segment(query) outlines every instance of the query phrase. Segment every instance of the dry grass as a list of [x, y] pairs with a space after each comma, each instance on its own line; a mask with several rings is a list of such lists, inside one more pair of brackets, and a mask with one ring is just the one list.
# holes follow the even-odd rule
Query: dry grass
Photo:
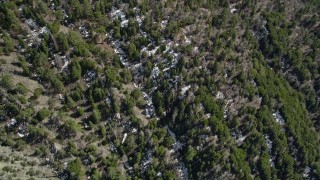
[[[54, 175], [53, 171], [50, 167], [41, 165], [40, 160], [36, 157], [31, 157], [22, 152], [16, 152], [18, 151], [12, 152], [12, 150], [8, 147], [4, 147], [0, 146], [0, 157], [1, 155], [2, 159], [0, 162], [0, 179], [28, 179], [32, 178], [37, 179], [59, 179]], [[4, 171], [5, 167], [9, 167], [15, 171], [14, 173]], [[32, 170], [34, 175], [31, 175], [26, 172], [31, 172]]]
[[[0, 59], [4, 59], [6, 62], [6, 64], [1, 65], [1, 69], [2, 75], [7, 74], [11, 75], [13, 82], [15, 85], [19, 83], [21, 83], [25, 85], [29, 91], [26, 96], [26, 98], [29, 98], [33, 96], [33, 93], [36, 88], [40, 88], [44, 90], [45, 90], [45, 88], [35, 80], [28, 77], [22, 75], [22, 68], [18, 67], [17, 64], [19, 63], [17, 54], [12, 52], [10, 56], [0, 56]], [[48, 109], [48, 104], [49, 96], [42, 94], [36, 101], [34, 106], [35, 110], [38, 110], [44, 107]], [[59, 105], [59, 101], [56, 96], [57, 102], [57, 106]]]

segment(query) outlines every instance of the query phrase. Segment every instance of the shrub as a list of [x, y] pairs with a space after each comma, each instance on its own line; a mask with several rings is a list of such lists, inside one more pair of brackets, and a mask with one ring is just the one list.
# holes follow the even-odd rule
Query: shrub
[[48, 109], [44, 108], [43, 108], [39, 111], [38, 112], [36, 116], [37, 120], [40, 121], [44, 120], [44, 119], [50, 115], [50, 111]]
[[95, 123], [96, 124], [100, 122], [101, 118], [101, 114], [99, 110], [96, 108], [93, 109], [93, 115], [92, 113], [91, 118], [94, 124]]
[[77, 114], [78, 116], [82, 116], [84, 113], [84, 109], [82, 107], [78, 107], [77, 110]]
[[27, 87], [23, 84], [22, 83], [18, 83], [15, 90], [17, 90], [15, 91], [23, 95], [26, 95], [28, 91]]
[[34, 91], [34, 95], [33, 95], [35, 99], [37, 99], [41, 96], [39, 95], [42, 95], [43, 91], [42, 88], [36, 88]]
[[7, 75], [5, 75], [1, 77], [1, 82], [0, 82], [2, 87], [6, 88], [8, 90], [12, 90], [14, 88], [14, 84], [12, 79], [11, 76]]
[[69, 163], [67, 168], [66, 170], [69, 178], [72, 179], [81, 179], [82, 175], [83, 177], [85, 173], [83, 165], [79, 158], [76, 158], [75, 160]]

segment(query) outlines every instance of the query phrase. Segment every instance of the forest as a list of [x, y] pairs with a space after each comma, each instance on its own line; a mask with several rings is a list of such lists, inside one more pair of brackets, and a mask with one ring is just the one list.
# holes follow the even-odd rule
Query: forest
[[320, 179], [320, 0], [261, 1], [245, 0], [160, 0], [49, 0], [0, 0], [0, 179], [210, 179]]

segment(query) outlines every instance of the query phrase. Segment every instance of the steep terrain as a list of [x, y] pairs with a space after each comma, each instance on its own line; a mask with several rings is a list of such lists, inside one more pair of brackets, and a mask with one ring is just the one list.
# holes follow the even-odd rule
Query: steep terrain
[[[0, 1], [0, 72], [0, 124], [1, 128], [0, 147], [3, 151], [0, 164], [0, 175], [5, 178], [98, 179], [314, 179], [320, 179], [319, 107], [320, 15], [320, 3], [316, 0], [306, 2], [301, 0], [280, 1], [270, 0], [259, 2], [248, 0], [218, 0], [178, 1], [174, 0], [158, 1], [147, 0], [127, 1], [95, 0], [48, 1], [34, 0]], [[13, 161], [8, 148], [19, 158]], [[28, 161], [22, 164], [21, 155]], [[16, 171], [23, 166], [24, 171]]]

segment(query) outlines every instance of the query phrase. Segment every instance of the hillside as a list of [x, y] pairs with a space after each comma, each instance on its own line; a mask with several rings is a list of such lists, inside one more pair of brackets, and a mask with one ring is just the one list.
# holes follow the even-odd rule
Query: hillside
[[0, 178], [11, 179], [305, 179], [320, 179], [320, 105], [320, 2], [316, 0], [307, 1], [299, 0], [280, 1], [268, 0], [258, 2], [251, 0], [204, 0], [190, 1], [164, 0], [160, 1], [146, 0], [122, 1], [100, 0], [1, 0], [0, 6]]

